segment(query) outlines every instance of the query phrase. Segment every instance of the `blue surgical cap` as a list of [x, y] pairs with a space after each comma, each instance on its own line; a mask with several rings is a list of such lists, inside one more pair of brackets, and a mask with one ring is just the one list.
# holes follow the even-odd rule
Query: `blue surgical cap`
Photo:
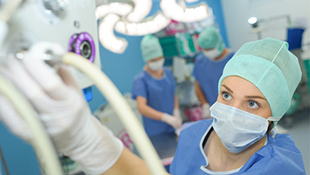
[[158, 38], [152, 35], [145, 35], [141, 41], [141, 49], [143, 58], [145, 62], [147, 62], [153, 59], [163, 56], [163, 51]]
[[302, 74], [297, 57], [288, 50], [288, 43], [283, 41], [271, 38], [266, 38], [264, 39], [244, 44], [225, 66], [217, 88], [220, 89], [223, 79], [229, 76], [238, 76], [247, 80], [256, 86], [260, 90], [267, 100], [271, 108], [273, 117], [278, 118], [282, 117], [290, 107], [292, 97], [301, 79]]
[[224, 44], [221, 36], [217, 29], [213, 26], [212, 26], [205, 29], [199, 34], [198, 41], [199, 46], [204, 49], [211, 49], [216, 47], [217, 45], [219, 50], [222, 54], [224, 48]]

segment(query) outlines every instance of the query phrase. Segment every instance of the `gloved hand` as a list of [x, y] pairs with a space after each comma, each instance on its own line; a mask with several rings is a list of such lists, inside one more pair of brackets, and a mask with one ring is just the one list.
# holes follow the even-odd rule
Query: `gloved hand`
[[164, 113], [162, 117], [162, 121], [170, 125], [175, 129], [181, 127], [182, 123], [178, 118], [179, 117], [172, 116], [168, 114]]
[[205, 103], [202, 107], [202, 117], [205, 119], [211, 118], [210, 105], [207, 103]]
[[[87, 104], [83, 98], [83, 96], [70, 71], [67, 66], [60, 66], [59, 71], [59, 76], [56, 75], [52, 69], [40, 60], [33, 58], [29, 55], [25, 55], [27, 57], [20, 61], [14, 59], [8, 60], [4, 67], [0, 67], [1, 73], [8, 77], [28, 99], [35, 109], [58, 150], [77, 162], [83, 169], [86, 173], [95, 174], [101, 174], [109, 169], [119, 158], [123, 150], [123, 144], [104, 126], [94, 117], [93, 117]], [[27, 125], [4, 96], [0, 96], [0, 119], [11, 129], [13, 133], [29, 141], [33, 140], [32, 135]]]
[[182, 125], [183, 122], [183, 118], [181, 117], [179, 109], [175, 108], [173, 112], [173, 116], [175, 116], [181, 123]]

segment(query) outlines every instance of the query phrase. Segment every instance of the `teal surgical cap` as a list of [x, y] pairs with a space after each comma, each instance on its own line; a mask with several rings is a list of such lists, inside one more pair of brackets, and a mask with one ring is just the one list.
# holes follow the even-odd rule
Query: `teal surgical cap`
[[145, 35], [141, 41], [141, 49], [143, 58], [145, 62], [147, 62], [153, 59], [163, 56], [163, 51], [158, 38], [152, 35]]
[[224, 44], [221, 36], [217, 29], [213, 26], [212, 26], [205, 29], [199, 34], [198, 41], [199, 46], [204, 49], [211, 49], [217, 47], [222, 54], [224, 48]]
[[253, 84], [260, 90], [267, 100], [271, 108], [273, 117], [280, 118], [283, 116], [290, 107], [292, 97], [301, 79], [302, 74], [297, 57], [288, 50], [288, 43], [283, 41], [271, 38], [266, 38], [264, 39], [244, 44], [225, 66], [217, 88], [220, 89], [223, 79], [229, 76], [239, 76], [249, 81]]

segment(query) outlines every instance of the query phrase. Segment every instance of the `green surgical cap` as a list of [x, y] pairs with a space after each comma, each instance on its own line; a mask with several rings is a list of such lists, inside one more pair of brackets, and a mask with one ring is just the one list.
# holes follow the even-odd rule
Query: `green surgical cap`
[[272, 38], [266, 38], [264, 39], [244, 44], [225, 66], [221, 77], [219, 81], [218, 88], [220, 90], [223, 79], [229, 76], [239, 76], [251, 82], [260, 90], [267, 100], [271, 108], [273, 117], [280, 118], [286, 113], [290, 106], [292, 97], [301, 79], [302, 74], [297, 57], [288, 50], [288, 43]]
[[205, 29], [199, 34], [198, 41], [199, 46], [204, 49], [210, 49], [214, 48], [218, 45], [220, 46], [218, 47], [220, 52], [223, 52], [224, 46], [224, 44], [219, 32], [218, 31], [214, 26], [212, 26]]
[[152, 35], [145, 35], [141, 41], [141, 49], [143, 58], [145, 62], [147, 62], [153, 59], [163, 56], [163, 51], [158, 38]]

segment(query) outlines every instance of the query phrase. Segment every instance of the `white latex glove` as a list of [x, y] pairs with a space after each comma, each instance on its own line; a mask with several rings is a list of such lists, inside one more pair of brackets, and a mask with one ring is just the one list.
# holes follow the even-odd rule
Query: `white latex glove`
[[[32, 58], [28, 55], [24, 60], [20, 61], [14, 59], [8, 60], [4, 67], [0, 67], [1, 73], [8, 77], [20, 90], [28, 99], [35, 109], [58, 150], [77, 162], [78, 162], [85, 172], [91, 174], [101, 174], [111, 168], [121, 155], [123, 148], [121, 141], [114, 136], [111, 131], [104, 126], [94, 117], [93, 117], [87, 104], [83, 98], [83, 95], [71, 74], [70, 69], [66, 66], [60, 66], [59, 71], [60, 77], [48, 66], [40, 60]], [[31, 133], [27, 125], [14, 109], [8, 101], [0, 94], [0, 119], [11, 129], [14, 134], [31, 142], [32, 137]]]
[[179, 109], [175, 108], [173, 112], [173, 116], [175, 116], [181, 123], [182, 125], [183, 122], [183, 118], [181, 117]]
[[182, 124], [182, 123], [177, 117], [169, 115], [169, 114], [164, 113], [162, 117], [162, 121], [170, 125], [175, 129], [180, 127]]
[[202, 107], [202, 117], [205, 119], [211, 118], [210, 105], [207, 103], [205, 103]]

